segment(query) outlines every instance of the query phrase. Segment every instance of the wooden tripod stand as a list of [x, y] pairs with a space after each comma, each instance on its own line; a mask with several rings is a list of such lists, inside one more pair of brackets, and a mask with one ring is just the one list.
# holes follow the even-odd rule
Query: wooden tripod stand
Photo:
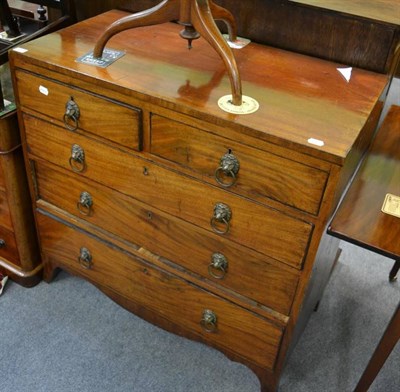
[[242, 105], [242, 89], [240, 76], [238, 69], [232, 50], [221, 34], [213, 19], [222, 20], [228, 25], [229, 40], [233, 42], [237, 40], [236, 25], [233, 16], [229, 11], [217, 5], [211, 0], [163, 0], [162, 2], [150, 9], [122, 18], [111, 24], [99, 39], [96, 44], [93, 53], [93, 57], [97, 58], [101, 58], [106, 44], [111, 37], [125, 30], [139, 27], [159, 24], [171, 21], [176, 21], [184, 27], [180, 34], [182, 38], [188, 40], [188, 46], [190, 50], [193, 41], [201, 36], [214, 48], [225, 64], [230, 80], [232, 92], [232, 104], [238, 106]]

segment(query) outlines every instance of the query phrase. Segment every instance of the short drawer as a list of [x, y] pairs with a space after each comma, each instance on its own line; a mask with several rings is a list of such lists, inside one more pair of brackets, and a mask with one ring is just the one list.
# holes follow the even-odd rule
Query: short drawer
[[0, 225], [8, 230], [12, 231], [13, 230], [13, 226], [11, 220], [11, 219], [8, 202], [6, 194], [2, 191], [0, 189]]
[[0, 226], [0, 258], [4, 258], [4, 259], [12, 262], [13, 264], [20, 265], [20, 262], [18, 250], [15, 238], [14, 233]]
[[300, 210], [316, 215], [318, 214], [328, 176], [326, 172], [255, 148], [249, 147], [170, 119], [156, 115], [152, 115], [151, 126], [151, 153], [191, 169], [203, 178], [207, 178], [214, 184], [264, 203], [269, 199], [273, 199]]
[[[153, 311], [172, 322], [201, 336], [215, 346], [228, 349], [264, 367], [273, 368], [283, 332], [281, 328], [272, 324], [267, 320], [257, 315], [207, 292], [177, 277], [130, 256], [126, 253], [110, 247], [94, 238], [39, 213], [37, 217], [42, 250], [44, 255], [45, 264], [50, 262], [55, 266], [64, 267], [102, 286], [107, 287], [119, 293], [135, 303]], [[206, 310], [212, 311], [216, 318], [216, 323], [201, 323]], [[211, 331], [205, 331], [205, 327]]]
[[[40, 199], [85, 220], [130, 242], [178, 264], [185, 268], [240, 294], [284, 314], [289, 314], [298, 282], [298, 272], [289, 267], [279, 266], [267, 257], [240, 246], [226, 239], [216, 238], [213, 234], [181, 220], [176, 219], [156, 209], [136, 200], [93, 182], [37, 162], [36, 167], [36, 177]], [[39, 200], [38, 204], [44, 206]]]
[[[140, 109], [120, 102], [116, 102], [80, 89], [58, 83], [21, 71], [16, 71], [16, 81], [22, 87], [18, 89], [21, 106], [53, 118], [57, 124], [72, 129], [78, 126], [77, 131], [88, 132], [135, 150], [140, 150], [142, 134], [142, 114]], [[66, 114], [66, 105], [72, 98], [79, 109], [79, 120], [67, 120]], [[67, 125], [63, 124], [65, 119]]]
[[[28, 151], [32, 154], [47, 160], [70, 171], [77, 170], [82, 177], [88, 178], [112, 188], [207, 230], [219, 238], [226, 238], [300, 269], [306, 254], [313, 227], [310, 223], [299, 220], [275, 210], [250, 201], [238, 196], [167, 169], [140, 158], [74, 133], [68, 132], [36, 118], [24, 115]], [[221, 203], [230, 212], [230, 216], [219, 215]], [[78, 145], [82, 162], [77, 162], [73, 157]]]

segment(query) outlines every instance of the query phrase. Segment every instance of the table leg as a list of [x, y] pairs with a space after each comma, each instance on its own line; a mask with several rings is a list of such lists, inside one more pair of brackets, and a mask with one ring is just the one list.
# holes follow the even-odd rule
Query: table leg
[[400, 338], [400, 303], [399, 303], [395, 312], [384, 333], [367, 366], [354, 391], [355, 392], [366, 392], [373, 382], [393, 349]]
[[396, 281], [397, 279], [397, 274], [400, 268], [400, 259], [396, 259], [394, 264], [389, 274], [389, 281], [392, 282]]

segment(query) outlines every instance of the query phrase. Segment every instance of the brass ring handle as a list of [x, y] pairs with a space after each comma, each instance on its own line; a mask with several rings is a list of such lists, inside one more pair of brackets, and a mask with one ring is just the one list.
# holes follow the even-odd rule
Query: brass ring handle
[[211, 310], [207, 309], [203, 311], [202, 320], [201, 318], [200, 324], [205, 331], [213, 333], [217, 332], [217, 317], [215, 313]]
[[0, 249], [5, 247], [6, 245], [6, 243], [4, 239], [0, 239]]
[[80, 193], [80, 198], [77, 204], [78, 211], [83, 215], [88, 216], [90, 216], [92, 213], [93, 200], [91, 195], [88, 192], [84, 191]]
[[90, 252], [87, 248], [83, 247], [80, 250], [80, 254], [78, 257], [78, 261], [81, 266], [85, 269], [91, 269], [92, 267], [92, 256]]
[[[223, 235], [228, 233], [230, 229], [230, 222], [232, 214], [230, 207], [225, 204], [221, 203], [217, 203], [214, 208], [214, 212], [213, 216], [210, 221], [211, 227], [214, 232], [218, 234], [222, 234]], [[217, 224], [218, 223], [223, 223], [225, 228], [221, 229], [220, 229]]]
[[74, 100], [72, 96], [69, 101], [66, 104], [65, 109], [65, 113], [63, 117], [63, 121], [66, 128], [71, 131], [75, 131], [78, 127], [79, 125], [80, 111], [79, 107]]
[[[223, 187], [228, 188], [234, 185], [237, 181], [237, 174], [239, 173], [240, 165], [238, 160], [236, 156], [230, 153], [226, 153], [220, 160], [220, 166], [216, 169], [215, 174], [215, 178], [218, 183]], [[224, 180], [223, 174], [224, 176], [232, 179], [229, 181]]]
[[228, 266], [228, 262], [226, 258], [223, 254], [219, 253], [214, 253], [211, 258], [212, 259], [210, 265], [209, 263], [208, 269], [209, 275], [216, 279], [223, 279], [225, 276], [227, 272]]
[[83, 149], [79, 146], [79, 145], [75, 144], [71, 146], [71, 155], [69, 159], [69, 164], [71, 168], [74, 172], [81, 173], [85, 171], [86, 170], [85, 153]]

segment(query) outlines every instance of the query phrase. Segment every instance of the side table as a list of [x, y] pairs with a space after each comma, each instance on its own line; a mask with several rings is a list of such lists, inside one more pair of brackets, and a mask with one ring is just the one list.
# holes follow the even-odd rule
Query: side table
[[[400, 267], [400, 199], [400, 106], [393, 105], [390, 109], [348, 191], [336, 213], [328, 229], [328, 233], [352, 243], [375, 252], [394, 259], [395, 263], [389, 275], [389, 280], [393, 282]], [[387, 328], [356, 388], [355, 392], [367, 391], [382, 367], [390, 353], [400, 338], [400, 306], [398, 306]]]

